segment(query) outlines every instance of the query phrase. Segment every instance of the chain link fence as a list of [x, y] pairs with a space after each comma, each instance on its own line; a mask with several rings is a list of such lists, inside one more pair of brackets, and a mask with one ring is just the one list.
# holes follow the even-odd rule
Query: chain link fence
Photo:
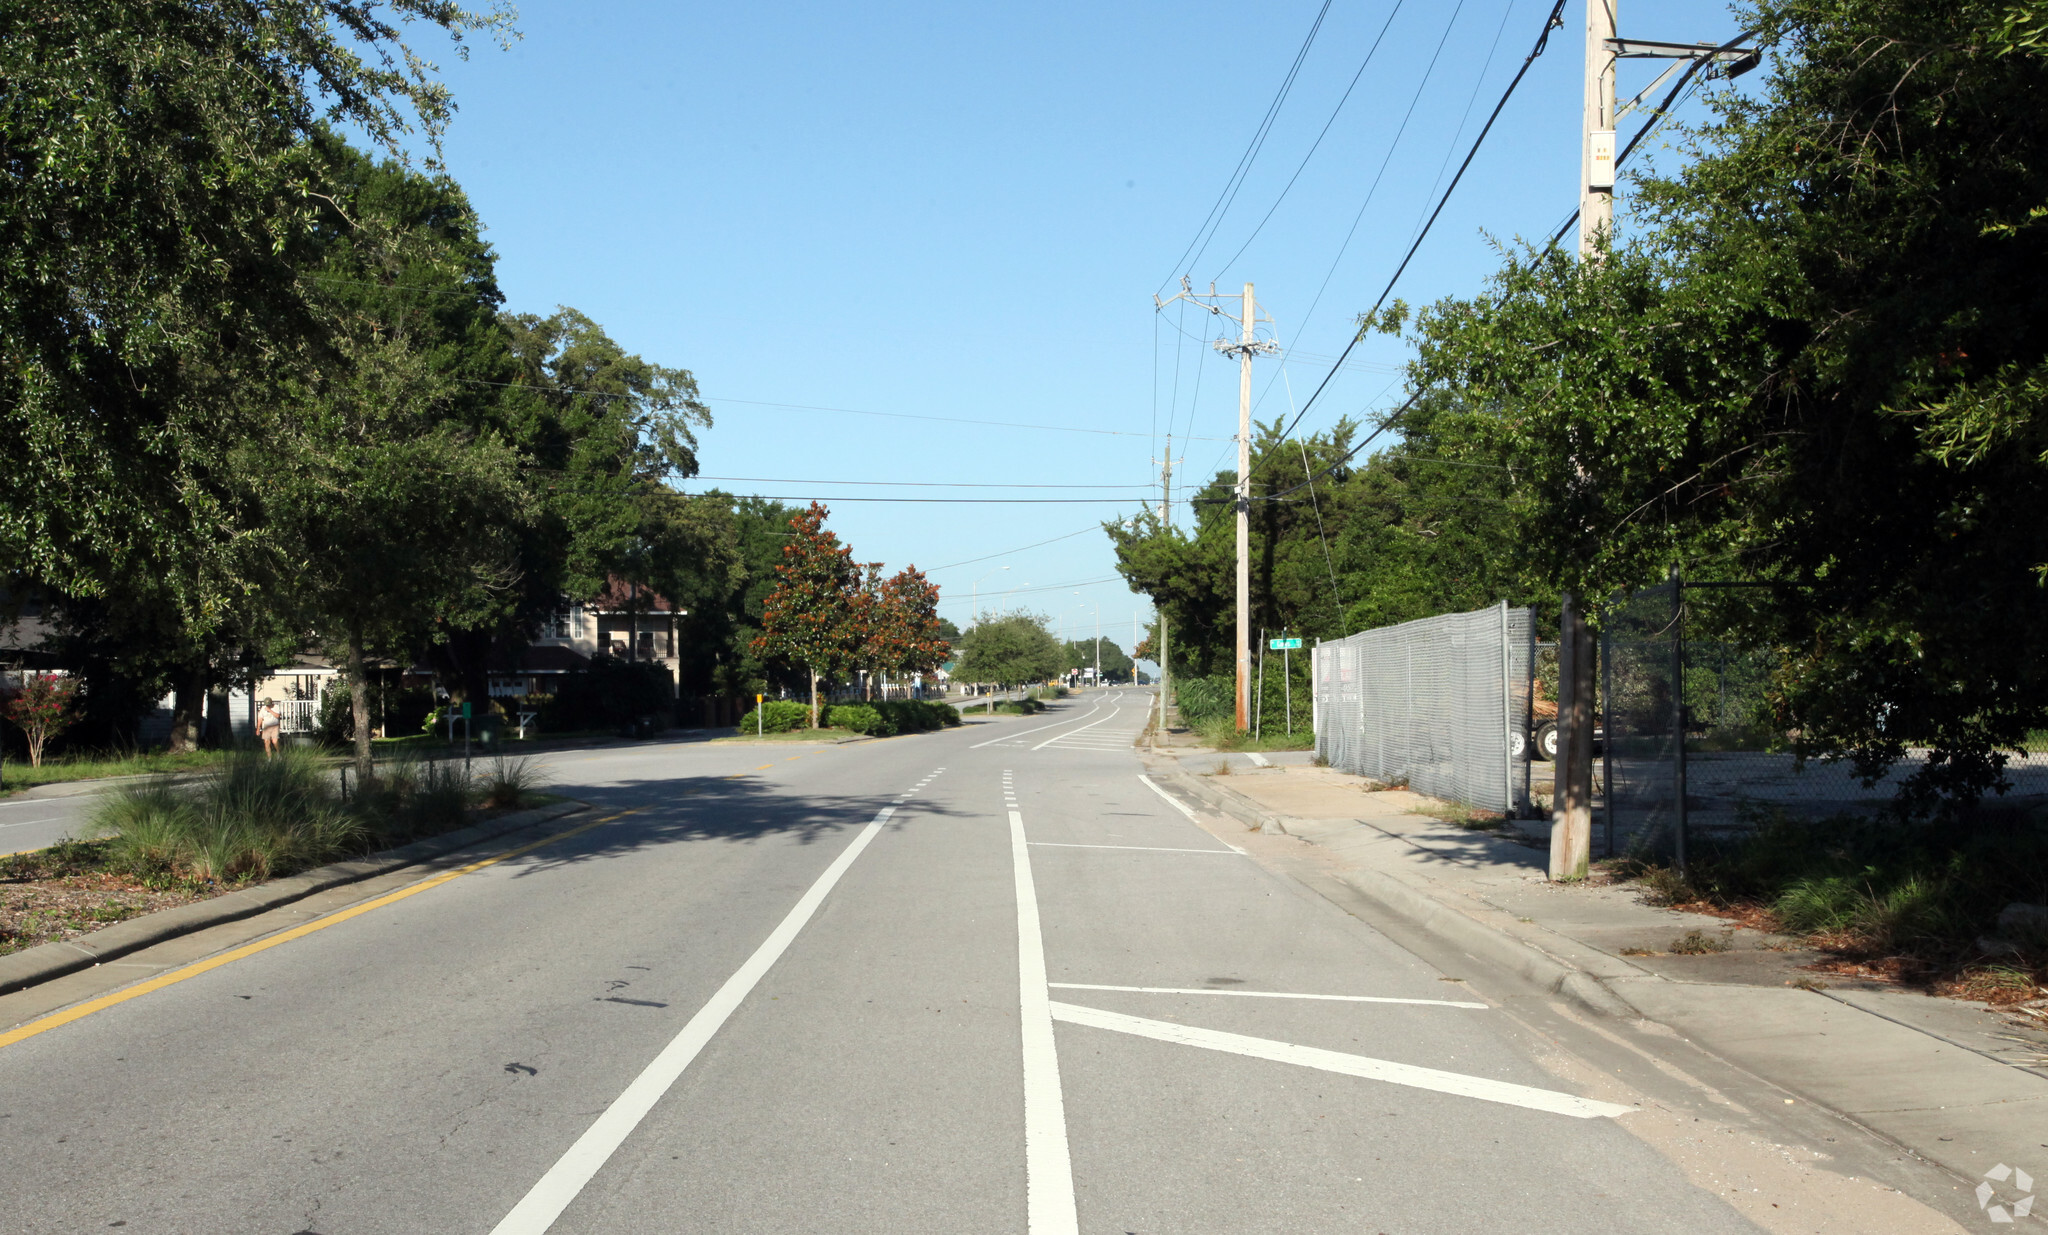
[[1331, 767], [1385, 782], [1404, 782], [1418, 792], [1484, 809], [1519, 815], [1526, 811], [1528, 781], [1516, 752], [1529, 750], [1530, 688], [1534, 636], [1533, 612], [1503, 604], [1478, 611], [1418, 620], [1317, 644], [1312, 659], [1317, 754]]
[[[1600, 709], [1602, 729], [1595, 774], [1605, 789], [1596, 805], [1607, 852], [1682, 857], [1689, 838], [1727, 835], [1750, 827], [1767, 814], [1813, 818], [1874, 811], [1893, 801], [1901, 781], [1919, 769], [1928, 753], [1914, 748], [1883, 777], [1866, 784], [1847, 761], [1805, 758], [1795, 734], [1780, 728], [1770, 706], [1769, 687], [1778, 666], [1775, 650], [1747, 645], [1726, 635], [1748, 589], [1743, 585], [1673, 581], [1612, 601], [1601, 614]], [[2048, 758], [2032, 754], [2009, 763], [2006, 776], [2020, 794], [2048, 793]]]

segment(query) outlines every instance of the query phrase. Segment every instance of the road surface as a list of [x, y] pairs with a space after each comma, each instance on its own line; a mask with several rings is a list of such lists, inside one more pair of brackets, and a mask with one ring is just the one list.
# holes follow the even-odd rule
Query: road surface
[[119, 995], [87, 1015], [0, 1034], [0, 1231], [366, 1235], [666, 1232], [1568, 1232], [1725, 1232], [1758, 1230], [1724, 1199], [1725, 1161], [1706, 1170], [1645, 1132], [1673, 1109], [1525, 1027], [1498, 1001], [1419, 957], [1199, 823], [1143, 776], [1132, 749], [1150, 692], [1091, 694], [1045, 715], [840, 747], [682, 743], [558, 755], [556, 784], [597, 809], [559, 821], [500, 860], [315, 922]]

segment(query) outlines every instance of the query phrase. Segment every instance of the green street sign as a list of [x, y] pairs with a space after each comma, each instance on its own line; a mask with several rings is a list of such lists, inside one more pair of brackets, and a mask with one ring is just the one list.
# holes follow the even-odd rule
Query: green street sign
[[1292, 638], [1273, 638], [1269, 640], [1269, 650], [1300, 650], [1303, 645], [1303, 640], [1299, 637]]
[[467, 720], [472, 717], [472, 704], [468, 701], [464, 701], [461, 706], [461, 715], [463, 719]]

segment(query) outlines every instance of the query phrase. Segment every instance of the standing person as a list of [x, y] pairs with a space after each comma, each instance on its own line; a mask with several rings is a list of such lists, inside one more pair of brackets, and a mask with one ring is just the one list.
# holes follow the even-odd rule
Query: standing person
[[273, 756], [277, 753], [281, 727], [281, 716], [276, 707], [275, 699], [264, 699], [257, 720], [257, 726], [266, 756]]

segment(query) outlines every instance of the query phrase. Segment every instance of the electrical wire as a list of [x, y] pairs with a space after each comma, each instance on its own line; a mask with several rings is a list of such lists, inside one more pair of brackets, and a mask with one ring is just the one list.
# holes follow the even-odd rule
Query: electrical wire
[[[1561, 16], [1566, 0], [1557, 0], [1545, 20], [1538, 39], [1496, 104], [1470, 149], [1424, 225], [1372, 307], [1364, 316], [1369, 318], [1377, 313], [1410, 263], [1473, 161], [1501, 112], [1535, 61], [1545, 50], [1552, 30], [1561, 27]], [[1326, 388], [1352, 350], [1366, 334], [1361, 327], [1340, 355], [1339, 360], [1297, 412], [1293, 420], [1281, 436], [1289, 437]]]
[[[1308, 308], [1301, 318], [1301, 328], [1305, 329], [1324, 296], [1366, 213], [1372, 203], [1418, 105], [1427, 88], [1462, 6], [1462, 0], [1445, 29], [1375, 174], [1374, 178]], [[1331, 377], [1342, 367], [1352, 347], [1348, 346], [1332, 366]], [[1272, 384], [1270, 380], [1259, 401], [1261, 405]]]
[[1101, 531], [1101, 524], [1092, 524], [1087, 527], [1079, 530], [1011, 550], [1007, 550], [928, 569], [928, 573], [974, 564], [1026, 551], [1093, 532]]
[[[1615, 168], [1617, 172], [1622, 164], [1652, 130], [1661, 125], [1679, 101], [1680, 93], [1707, 80], [1698, 76], [1702, 68], [1717, 61], [1713, 55], [1694, 58], [1662, 101], [1653, 109], [1652, 114], [1616, 157]], [[1556, 246], [1580, 216], [1581, 208], [1576, 206], [1550, 238], [1545, 248]], [[1746, 40], [1754, 36], [1754, 31], [1746, 30], [1715, 49], [1716, 53], [1733, 50]]]
[[[1034, 430], [1113, 436], [1145, 436], [1135, 432], [1071, 426], [1060, 426], [906, 413], [899, 413], [816, 405], [800, 405], [783, 402], [742, 399], [706, 394], [695, 395], [698, 401], [820, 412]], [[643, 398], [636, 394], [569, 388], [552, 389], [521, 382], [503, 382], [469, 378], [453, 379], [468, 384], [531, 390], [541, 394], [566, 394], [600, 398]], [[1195, 440], [1231, 440], [1215, 438], [1203, 438]]]
[[1332, 0], [1325, 0], [1272, 101], [1247, 147], [1215, 203], [1171, 271], [1155, 291], [1155, 295], [1170, 284], [1183, 267], [1191, 267], [1199, 260], [1235, 197], [1265, 141], [1327, 16]]
[[1215, 277], [1219, 278], [1243, 255], [1285, 199], [1321, 144], [1370, 64], [1394, 18], [1399, 12], [1406, 0], [1396, 0], [1361, 64], [1309, 149], [1271, 206], [1240, 247], [1223, 265]]
[[[1678, 92], [1686, 86], [1687, 80], [1700, 66], [1711, 61], [1712, 57], [1703, 57], [1694, 61], [1693, 65], [1688, 67], [1688, 72], [1666, 97], [1657, 109], [1657, 115], [1653, 116], [1618, 155], [1616, 161], [1617, 168], [1647, 135], [1650, 130], [1661, 122], [1673, 103], [1677, 100]], [[1419, 389], [1410, 394], [1407, 400], [1399, 407], [1382, 419], [1379, 425], [1341, 458], [1317, 475], [1326, 476], [1347, 463], [1383, 432], [1394, 425], [1420, 398], [1423, 391]], [[1312, 484], [1318, 476], [1312, 476], [1302, 485], [1297, 485], [1276, 493], [1253, 499], [1259, 501], [1270, 501], [1281, 500], [1306, 485]], [[1753, 37], [1753, 31], [1744, 31], [1715, 50], [1722, 51], [1732, 50], [1748, 38]], [[1541, 40], [1529, 60], [1525, 60], [1523, 69], [1525, 73], [1530, 61], [1542, 51]], [[1569, 219], [1550, 243], [1554, 246], [1570, 224]], [[1562, 7], [1563, 0], [1559, 0], [1558, 8], [1553, 11], [1553, 21]], [[1574, 221], [1577, 216], [1576, 209], [1571, 217]], [[1485, 134], [1483, 130], [1479, 140], [1483, 141]], [[1512, 83], [1509, 89], [1510, 94], [1513, 88]], [[1301, 418], [1297, 414], [1296, 423]], [[1477, 141], [1473, 149], [1477, 150]], [[1451, 187], [1455, 188], [1455, 179]], [[1449, 190], [1445, 192], [1447, 199]], [[1517, 81], [1521, 80], [1518, 74]]]
[[[861, 495], [830, 497], [803, 495], [746, 494], [740, 495], [777, 501], [837, 503], [977, 504], [1104, 504], [1125, 505], [1134, 502], [1143, 504], [1149, 497], [1033, 498], [965, 498]], [[677, 491], [679, 497], [705, 497], [711, 494], [701, 492], [693, 493]]]
[[1108, 490], [1112, 491], [1148, 493], [1150, 486], [1146, 484], [1099, 485], [1095, 484], [1042, 484], [979, 482], [923, 482], [880, 480], [833, 480], [722, 476], [700, 475], [691, 476], [691, 480], [798, 485], [839, 485], [881, 487], [923, 487], [993, 489]]
[[[1475, 76], [1473, 86], [1451, 141], [1447, 144], [1445, 154], [1424, 200], [1434, 195], [1463, 135], [1471, 113], [1498, 49], [1517, 0], [1508, 0], [1503, 9], [1502, 16], [1479, 73]], [[1417, 226], [1423, 221], [1418, 215]]]

